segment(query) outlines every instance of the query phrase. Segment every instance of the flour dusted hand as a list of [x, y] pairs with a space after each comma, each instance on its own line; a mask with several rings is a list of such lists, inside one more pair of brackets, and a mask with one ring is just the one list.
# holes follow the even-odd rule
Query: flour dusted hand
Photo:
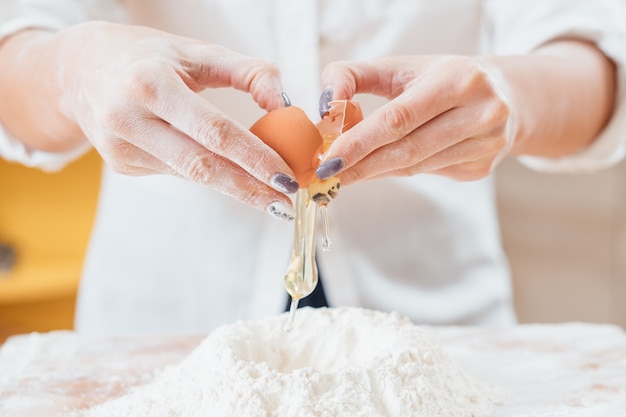
[[[557, 39], [541, 46], [526, 55], [489, 55], [467, 56], [439, 55], [392, 56], [363, 61], [340, 61], [329, 64], [324, 71], [322, 80], [335, 99], [348, 99], [358, 93], [371, 93], [391, 100], [335, 141], [325, 156], [327, 162], [317, 170], [334, 175], [341, 170], [342, 186], [364, 179], [392, 176], [408, 176], [420, 173], [433, 173], [461, 180], [479, 179], [489, 175], [500, 160], [507, 155], [524, 155], [552, 158], [568, 156], [592, 143], [607, 123], [613, 111], [615, 86], [615, 65], [592, 44], [569, 39]], [[323, 110], [327, 95], [322, 94], [320, 109]]]
[[371, 93], [392, 99], [336, 142], [327, 155], [327, 160], [342, 156], [346, 170], [341, 174], [342, 182], [347, 184], [364, 179], [389, 176], [406, 176], [425, 172], [443, 175], [462, 180], [478, 179], [488, 175], [495, 164], [509, 149], [514, 137], [514, 115], [510, 103], [498, 81], [498, 77], [478, 61], [468, 57], [438, 56], [416, 56], [412, 57], [387, 57], [361, 62], [334, 62], [324, 70], [324, 82], [334, 90], [334, 98], [350, 98], [357, 93]]
[[40, 44], [58, 52], [56, 65], [59, 94], [59, 112], [76, 125], [100, 153], [109, 167], [119, 173], [130, 175], [169, 174], [179, 176], [211, 187], [253, 206], [264, 209], [276, 204], [292, 205], [285, 193], [295, 192], [298, 186], [288, 165], [270, 148], [248, 131], [197, 94], [207, 88], [230, 87], [250, 93], [253, 99], [264, 109], [271, 110], [284, 105], [279, 71], [274, 65], [235, 53], [223, 47], [147, 28], [101, 22], [87, 22], [54, 34], [40, 32]]

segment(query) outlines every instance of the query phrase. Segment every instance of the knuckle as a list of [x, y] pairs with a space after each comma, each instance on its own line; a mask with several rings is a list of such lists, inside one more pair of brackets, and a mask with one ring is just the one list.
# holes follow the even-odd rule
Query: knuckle
[[123, 78], [117, 79], [112, 82], [104, 100], [108, 107], [101, 114], [100, 119], [104, 126], [116, 132], [130, 132], [137, 120], [136, 116], [142, 107], [149, 106], [155, 106], [163, 92], [165, 77], [157, 77], [153, 74], [163, 74], [162, 67], [151, 63], [135, 65], [126, 72]]
[[210, 159], [210, 155], [196, 154], [192, 154], [185, 157], [180, 163], [178, 170], [184, 177], [196, 182], [204, 184], [211, 184], [215, 178], [215, 174]]
[[271, 154], [261, 153], [252, 153], [248, 156], [252, 157], [252, 159], [245, 158], [242, 162], [242, 166], [250, 173], [256, 175], [261, 176], [265, 173], [274, 172], [278, 172], [280, 169], [273, 168], [274, 166], [279, 164], [280, 162], [273, 159]]
[[351, 165], [349, 161], [356, 161], [361, 158], [370, 153], [371, 150], [365, 141], [361, 141], [355, 140], [347, 143], [345, 147], [344, 158], [346, 165]]
[[277, 64], [273, 63], [269, 63], [265, 61], [260, 61], [259, 64], [260, 71], [262, 71], [264, 75], [273, 78], [278, 78], [281, 76], [281, 72]]
[[510, 117], [511, 113], [511, 109], [509, 104], [505, 99], [497, 98], [489, 103], [486, 108], [482, 113], [480, 120], [481, 125], [486, 126], [501, 126], [506, 124]]
[[109, 108], [101, 114], [101, 122], [103, 127], [108, 131], [122, 136], [126, 136], [132, 132], [136, 122], [130, 115], [130, 113], [125, 106], [120, 104]]
[[498, 124], [506, 124], [511, 117], [511, 106], [508, 101], [502, 99], [494, 100], [493, 107], [491, 110], [492, 117], [494, 122]]
[[509, 102], [503, 98], [499, 98], [499, 99], [495, 101], [494, 106], [492, 112], [495, 118], [500, 121], [505, 121], [509, 119], [511, 115], [512, 110]]
[[101, 153], [111, 159], [117, 159], [115, 160], [125, 159], [125, 156], [128, 155], [132, 146], [127, 142], [121, 139], [108, 139], [110, 140], [103, 141], [100, 145], [100, 149]]
[[162, 63], [158, 61], [148, 60], [141, 60], [129, 66], [119, 78], [112, 83], [113, 98], [117, 101], [125, 105], [129, 108], [136, 108], [138, 104], [150, 105], [158, 102], [163, 94], [163, 88], [168, 79], [162, 75], [167, 73], [166, 69]]
[[462, 70], [461, 73], [462, 75], [457, 83], [455, 83], [456, 87], [455, 94], [462, 97], [466, 97], [469, 94], [474, 97], [478, 96], [483, 97], [493, 97], [494, 95], [498, 95], [495, 91], [495, 89], [491, 75], [488, 72], [480, 63], [473, 59], [467, 59], [467, 57], [461, 65]]
[[152, 100], [158, 98], [159, 88], [159, 77], [155, 77], [155, 74], [163, 73], [161, 66], [151, 62], [147, 62], [143, 61], [133, 65], [128, 71], [128, 75], [125, 81], [125, 86], [131, 95], [146, 100]]
[[131, 175], [133, 171], [131, 167], [124, 162], [116, 158], [106, 154], [102, 154], [102, 158], [104, 162], [110, 170], [118, 174], [125, 175]]
[[232, 125], [229, 120], [222, 116], [210, 114], [204, 114], [197, 118], [194, 123], [191, 133], [195, 139], [210, 150], [218, 152], [224, 150], [227, 139], [233, 137]]
[[416, 139], [406, 141], [406, 148], [401, 151], [397, 156], [397, 159], [405, 166], [412, 165], [415, 161], [419, 161], [423, 159], [428, 156], [428, 152], [423, 142]]
[[466, 89], [476, 89], [488, 87], [490, 86], [490, 77], [482, 66], [476, 61], [472, 59], [468, 59], [465, 63], [463, 72], [465, 75], [463, 82]]
[[413, 121], [415, 118], [415, 113], [412, 107], [405, 104], [396, 104], [389, 107], [383, 114], [385, 124], [393, 134], [400, 135], [404, 135], [411, 131], [413, 127]]

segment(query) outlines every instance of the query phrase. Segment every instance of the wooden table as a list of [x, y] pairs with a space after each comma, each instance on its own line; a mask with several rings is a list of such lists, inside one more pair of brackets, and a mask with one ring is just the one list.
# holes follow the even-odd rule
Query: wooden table
[[[554, 325], [524, 325], [501, 329], [473, 327], [433, 327], [431, 331], [440, 338], [447, 353], [468, 373], [478, 379], [495, 385], [504, 395], [504, 402], [492, 413], [494, 417], [626, 417], [626, 335], [620, 327], [573, 323]], [[0, 417], [68, 416], [72, 410], [82, 409], [122, 395], [130, 388], [150, 382], [158, 370], [167, 365], [177, 363], [199, 344], [204, 336], [143, 336], [108, 338], [87, 337], [71, 332], [55, 332], [12, 337], [0, 351]]]

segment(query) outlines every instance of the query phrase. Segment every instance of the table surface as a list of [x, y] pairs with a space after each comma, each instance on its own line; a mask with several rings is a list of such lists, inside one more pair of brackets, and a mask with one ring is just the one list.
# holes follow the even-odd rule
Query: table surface
[[[626, 335], [621, 328], [608, 325], [569, 323], [550, 325], [522, 325], [509, 328], [459, 327], [435, 327], [429, 328], [441, 341], [447, 354], [469, 374], [482, 381], [493, 384], [503, 395], [503, 402], [492, 412], [494, 417], [626, 417]], [[72, 410], [83, 409], [122, 395], [131, 388], [150, 382], [162, 367], [177, 363], [192, 351], [203, 339], [203, 335], [173, 336], [135, 336], [108, 338], [87, 337], [71, 332], [53, 332], [12, 337], [0, 350], [0, 417], [68, 416]]]

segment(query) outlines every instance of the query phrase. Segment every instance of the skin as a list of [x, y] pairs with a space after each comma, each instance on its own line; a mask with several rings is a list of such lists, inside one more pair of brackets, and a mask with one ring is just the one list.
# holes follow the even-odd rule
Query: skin
[[[291, 200], [275, 182], [275, 174], [283, 174], [293, 179], [295, 175], [278, 154], [243, 127], [195, 93], [207, 88], [231, 87], [248, 92], [263, 109], [271, 110], [284, 105], [279, 71], [273, 64], [238, 54], [219, 46], [172, 35], [153, 29], [100, 22], [88, 22], [57, 33], [28, 30], [9, 38], [0, 48], [0, 89], [9, 99], [0, 100], [0, 118], [6, 129], [31, 148], [49, 151], [65, 151], [89, 140], [98, 151], [110, 168], [119, 173], [130, 175], [171, 174], [209, 186], [259, 209], [291, 208]], [[273, 210], [273, 214], [281, 218], [286, 213]]]
[[439, 174], [459, 180], [475, 180], [488, 176], [505, 155], [530, 155], [554, 158], [570, 154], [589, 145], [609, 120], [613, 110], [616, 79], [615, 65], [594, 46], [576, 40], [560, 40], [545, 45], [527, 56], [423, 56], [385, 57], [363, 62], [337, 62], [329, 64], [323, 71], [323, 82], [333, 90], [335, 99], [349, 99], [358, 93], [369, 93], [389, 98], [389, 102], [337, 139], [325, 155], [325, 162], [341, 157], [344, 166], [341, 174], [342, 186], [368, 179], [392, 176], [409, 176], [421, 173]]
[[[131, 175], [172, 174], [204, 184], [260, 209], [292, 204], [274, 180], [280, 172], [293, 179], [293, 173], [278, 155], [247, 130], [195, 94], [206, 88], [229, 86], [247, 92], [264, 109], [271, 110], [283, 105], [279, 71], [270, 63], [239, 55], [222, 47], [172, 35], [152, 29], [90, 21], [57, 33], [28, 30], [8, 38], [0, 47], [0, 90], [7, 99], [0, 100], [0, 119], [5, 127], [30, 148], [61, 152], [89, 139], [113, 171]], [[561, 40], [545, 45], [527, 56], [396, 56], [358, 62], [335, 62], [324, 68], [322, 82], [333, 90], [335, 99], [351, 98], [359, 92], [386, 96], [390, 101], [336, 140], [325, 156], [326, 161], [336, 158], [343, 160], [342, 185], [372, 178], [433, 173], [461, 180], [477, 180], [490, 174], [497, 163], [508, 154], [559, 157], [588, 146], [610, 117], [613, 107], [616, 78], [614, 64], [590, 44], [573, 40]]]

